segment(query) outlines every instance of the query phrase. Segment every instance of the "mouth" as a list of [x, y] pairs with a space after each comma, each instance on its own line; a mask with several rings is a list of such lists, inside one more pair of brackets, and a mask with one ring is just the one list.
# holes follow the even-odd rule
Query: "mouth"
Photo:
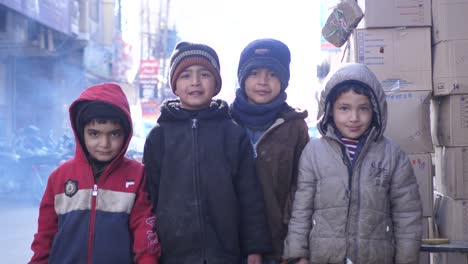
[[203, 95], [203, 92], [201, 91], [192, 91], [188, 93], [188, 95], [193, 96], [199, 96]]
[[360, 131], [360, 127], [348, 127], [349, 130], [353, 132], [355, 132]]
[[108, 156], [112, 154], [111, 152], [97, 152], [98, 155], [104, 156]]
[[269, 95], [270, 93], [270, 91], [262, 90], [257, 90], [255, 93], [262, 96]]

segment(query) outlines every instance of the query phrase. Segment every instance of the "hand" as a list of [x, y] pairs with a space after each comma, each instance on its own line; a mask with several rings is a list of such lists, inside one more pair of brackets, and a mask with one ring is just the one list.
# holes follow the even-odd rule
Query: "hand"
[[307, 258], [300, 258], [298, 262], [296, 263], [299, 264], [309, 264], [309, 262]]
[[247, 260], [247, 264], [262, 264], [262, 258], [260, 254], [249, 254]]

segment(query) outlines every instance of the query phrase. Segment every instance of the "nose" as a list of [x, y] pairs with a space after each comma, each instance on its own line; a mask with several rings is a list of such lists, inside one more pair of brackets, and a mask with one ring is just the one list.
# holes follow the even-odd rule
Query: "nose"
[[110, 136], [104, 136], [102, 137], [100, 142], [101, 146], [105, 147], [109, 147], [111, 144], [110, 145], [111, 141], [111, 140]]
[[351, 111], [351, 115], [350, 120], [353, 121], [358, 121], [359, 119], [359, 115], [358, 111]]
[[266, 84], [268, 80], [269, 76], [268, 75], [265, 71], [260, 71], [258, 74], [258, 83], [261, 84]]
[[200, 75], [198, 74], [194, 74], [191, 79], [191, 85], [196, 86], [200, 84]]

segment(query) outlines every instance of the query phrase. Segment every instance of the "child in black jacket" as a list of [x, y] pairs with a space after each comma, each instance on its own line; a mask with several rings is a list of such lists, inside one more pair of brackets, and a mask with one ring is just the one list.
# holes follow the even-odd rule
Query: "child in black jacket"
[[260, 186], [255, 172], [253, 155], [249, 140], [245, 132], [230, 119], [227, 102], [212, 99], [221, 89], [220, 63], [216, 53], [210, 46], [185, 42], [177, 43], [170, 62], [170, 85], [178, 99], [168, 100], [163, 103], [160, 110], [161, 114], [156, 125], [150, 133], [145, 144], [143, 161], [147, 175], [149, 192], [157, 215], [157, 227], [162, 249], [161, 264], [198, 263], [238, 264], [243, 256], [248, 256], [249, 264], [260, 263], [262, 254], [270, 250], [270, 241]]

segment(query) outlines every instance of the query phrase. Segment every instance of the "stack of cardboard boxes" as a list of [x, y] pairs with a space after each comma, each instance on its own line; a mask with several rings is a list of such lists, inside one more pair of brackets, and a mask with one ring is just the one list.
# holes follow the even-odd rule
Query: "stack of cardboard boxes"
[[[432, 113], [433, 113], [432, 126], [433, 141], [435, 145], [435, 163], [436, 167], [435, 184], [438, 193], [436, 201], [436, 215], [440, 236], [445, 237], [453, 241], [468, 241], [468, 14], [468, 0], [432, 0], [433, 31], [432, 35], [433, 65], [433, 89], [434, 93]], [[449, 254], [436, 254], [434, 259], [440, 263], [453, 263], [468, 264], [468, 254], [451, 253]]]
[[[364, 13], [364, 18], [354, 32], [350, 40], [350, 60], [368, 65], [375, 73], [380, 80], [386, 93], [389, 111], [386, 135], [394, 140], [408, 153], [418, 181], [423, 204], [424, 226], [423, 238], [442, 237], [447, 238], [451, 241], [468, 241], [468, 4], [468, 0], [431, 0], [402, 0], [357, 0]], [[439, 253], [435, 254], [421, 253], [420, 263], [452, 264], [468, 264], [468, 254], [456, 253]], [[438, 195], [434, 202], [434, 185]], [[431, 223], [435, 216], [436, 229]], [[432, 183], [435, 173], [435, 184]]]
[[[429, 225], [433, 218], [433, 165], [432, 158], [434, 151], [432, 140], [430, 116], [432, 92], [431, 29], [431, 0], [357, 0], [364, 13], [364, 18], [354, 32], [351, 41], [351, 61], [362, 63], [366, 64], [374, 72], [381, 82], [387, 96], [389, 116], [387, 123], [386, 135], [396, 141], [409, 156], [412, 165], [418, 181], [423, 207], [424, 225], [423, 238], [429, 238]], [[429, 253], [421, 253], [420, 263], [430, 263]]]

